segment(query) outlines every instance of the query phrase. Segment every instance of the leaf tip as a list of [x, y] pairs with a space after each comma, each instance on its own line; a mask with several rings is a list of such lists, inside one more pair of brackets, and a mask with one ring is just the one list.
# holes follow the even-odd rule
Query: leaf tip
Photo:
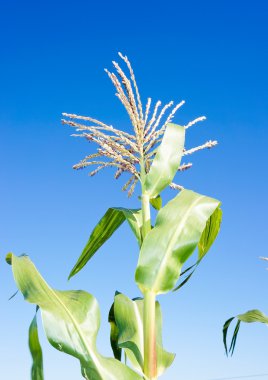
[[13, 255], [10, 251], [6, 256], [5, 261], [6, 259], [7, 264], [12, 265], [12, 255]]
[[75, 265], [70, 272], [68, 277], [68, 281], [75, 275], [78, 273], [80, 269]]
[[74, 275], [73, 271], [71, 271], [69, 275], [67, 280], [69, 281]]

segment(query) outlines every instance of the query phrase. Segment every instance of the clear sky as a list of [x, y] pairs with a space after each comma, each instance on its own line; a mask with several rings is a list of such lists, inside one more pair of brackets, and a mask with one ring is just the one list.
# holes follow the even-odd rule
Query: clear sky
[[[268, 313], [268, 280], [267, 265], [258, 256], [268, 256], [267, 239], [268, 192], [267, 171], [267, 86], [267, 28], [268, 4], [266, 0], [184, 1], [68, 1], [23, 1], [8, 0], [0, 3], [0, 35], [1, 57], [0, 64], [1, 186], [0, 211], [0, 338], [0, 378], [4, 380], [29, 379], [30, 361], [27, 345], [27, 331], [35, 307], [24, 302], [20, 294], [8, 303], [7, 298], [16, 290], [10, 268], [3, 260], [7, 252], [28, 253], [51, 286], [60, 289], [84, 289], [95, 295], [99, 301], [102, 314], [102, 324], [98, 342], [99, 350], [110, 356], [107, 314], [116, 289], [131, 297], [140, 296], [134, 281], [134, 272], [137, 259], [137, 246], [127, 226], [123, 226], [80, 273], [67, 283], [67, 275], [80, 253], [94, 225], [110, 206], [138, 207], [138, 190], [130, 201], [121, 190], [122, 181], [115, 182], [112, 171], [103, 172], [93, 178], [88, 178], [87, 171], [74, 172], [71, 166], [93, 150], [84, 140], [71, 138], [72, 128], [60, 125], [61, 111], [95, 117], [121, 128], [130, 128], [124, 110], [114, 95], [114, 90], [102, 68], [110, 68], [119, 51], [127, 55], [133, 64], [143, 100], [150, 96], [155, 100], [187, 101], [174, 120], [179, 125], [205, 113], [207, 121], [188, 130], [186, 146], [190, 147], [216, 138], [220, 145], [211, 151], [201, 152], [192, 157], [193, 168], [176, 180], [187, 188], [222, 200], [223, 222], [221, 233], [213, 248], [188, 285], [179, 292], [160, 297], [164, 316], [164, 341], [166, 349], [178, 353], [174, 365], [162, 378], [168, 380], [207, 380], [227, 377], [268, 373], [268, 329], [261, 325], [242, 325], [235, 355], [229, 359], [225, 357], [221, 333], [223, 322], [229, 317], [253, 308], [258, 308]], [[53, 350], [41, 334], [44, 350], [45, 380], [72, 380], [81, 379], [77, 360]], [[170, 190], [165, 193], [166, 200], [175, 194]]]

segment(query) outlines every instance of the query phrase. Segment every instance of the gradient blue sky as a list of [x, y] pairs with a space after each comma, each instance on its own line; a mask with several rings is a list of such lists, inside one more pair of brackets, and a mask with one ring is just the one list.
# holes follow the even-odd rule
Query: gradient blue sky
[[[183, 124], [204, 113], [208, 120], [188, 131], [186, 144], [190, 147], [210, 139], [217, 139], [220, 143], [216, 149], [192, 156], [193, 168], [176, 180], [185, 187], [221, 199], [224, 216], [221, 233], [210, 253], [188, 285], [181, 292], [160, 297], [164, 316], [164, 342], [167, 349], [177, 353], [175, 364], [162, 378], [168, 380], [206, 380], [231, 376], [268, 373], [268, 332], [266, 326], [256, 325], [242, 326], [235, 355], [229, 359], [225, 357], [221, 334], [222, 324], [229, 317], [252, 308], [258, 308], [268, 313], [267, 287], [268, 281], [267, 265], [257, 257], [268, 255], [267, 242], [268, 187], [267, 176], [267, 52], [267, 28], [268, 4], [266, 0], [184, 1], [147, 2], [99, 1], [8, 1], [0, 3], [1, 88], [0, 96], [1, 149], [0, 248], [0, 338], [0, 378], [6, 380], [29, 379], [30, 359], [27, 347], [27, 330], [35, 308], [24, 302], [20, 295], [8, 303], [8, 298], [15, 290], [10, 268], [4, 263], [6, 252], [28, 253], [48, 282], [58, 289], [82, 288], [94, 294], [99, 301], [102, 314], [102, 324], [98, 342], [100, 352], [109, 355], [107, 314], [116, 289], [132, 297], [140, 295], [133, 279], [138, 250], [127, 226], [122, 227], [81, 273], [67, 283], [67, 276], [96, 222], [109, 206], [138, 207], [138, 191], [130, 201], [120, 189], [122, 181], [114, 182], [111, 170], [89, 179], [87, 171], [73, 172], [72, 165], [94, 149], [82, 140], [69, 137], [73, 130], [60, 124], [61, 111], [93, 116], [121, 128], [129, 128], [128, 120], [103, 69], [109, 68], [118, 51], [128, 55], [133, 64], [143, 100], [150, 96], [156, 101], [186, 100], [186, 104], [173, 121]], [[58, 352], [48, 345], [41, 333], [44, 350], [46, 380], [55, 380], [62, 376], [66, 380], [80, 379], [79, 363], [75, 360]], [[165, 200], [175, 194], [168, 190], [165, 194]]]

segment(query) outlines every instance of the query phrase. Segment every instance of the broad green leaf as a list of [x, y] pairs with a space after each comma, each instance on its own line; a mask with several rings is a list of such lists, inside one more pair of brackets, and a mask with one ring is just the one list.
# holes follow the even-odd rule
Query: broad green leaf
[[142, 223], [141, 210], [120, 208], [109, 208], [93, 230], [88, 241], [79, 258], [70, 273], [69, 279], [80, 271], [87, 263], [96, 252], [111, 236], [120, 226], [125, 220], [127, 220], [138, 241], [139, 245], [141, 244], [141, 229]]
[[[144, 302], [142, 298], [131, 300], [123, 294], [118, 294], [115, 296], [114, 307], [115, 320], [119, 331], [118, 342], [119, 347], [123, 348], [133, 367], [139, 371], [143, 371], [144, 357], [143, 317]], [[157, 349], [157, 375], [160, 376], [164, 371], [167, 368], [171, 365], [174, 359], [175, 355], [164, 350], [162, 344], [162, 315], [160, 305], [157, 301], [156, 304], [156, 327], [157, 335], [156, 339]]]
[[165, 293], [173, 289], [180, 275], [182, 266], [193, 253], [199, 242], [208, 220], [220, 203], [219, 201], [199, 194], [189, 190], [184, 190], [162, 208], [157, 215], [155, 227], [148, 233], [143, 242], [141, 249], [135, 276], [136, 281], [140, 289], [143, 293], [149, 289], [157, 294]]
[[132, 370], [116, 359], [103, 357], [97, 350], [96, 345], [96, 339], [100, 323], [100, 312], [96, 299], [90, 294], [84, 291], [60, 291], [50, 288], [27, 256], [18, 257], [12, 254], [12, 266], [15, 282], [27, 301], [40, 306], [43, 324], [45, 332], [50, 343], [57, 349], [75, 357], [80, 361], [82, 376], [88, 380], [142, 380], [142, 378]]
[[178, 290], [187, 283], [192, 276], [195, 271], [202, 260], [209, 250], [216, 238], [219, 232], [222, 218], [222, 210], [218, 207], [213, 213], [208, 220], [205, 228], [201, 236], [201, 238], [198, 244], [198, 258], [197, 262], [193, 265], [189, 267], [181, 273], [181, 276], [193, 269], [182, 281], [177, 287], [173, 289], [173, 292]]
[[248, 323], [252, 323], [256, 322], [268, 324], [268, 316], [256, 309], [247, 312], [243, 314], [236, 315], [237, 321], [233, 334], [229, 349], [228, 350], [227, 339], [227, 333], [231, 323], [235, 318], [235, 317], [228, 319], [225, 323], [223, 327], [223, 340], [226, 353], [227, 356], [229, 352], [232, 356], [234, 351], [238, 334], [241, 322]]
[[149, 194], [150, 198], [154, 198], [164, 190], [172, 181], [180, 165], [180, 163], [183, 152], [185, 136], [185, 131], [184, 127], [171, 123], [167, 125], [161, 144], [158, 148], [151, 166], [149, 172], [146, 176], [145, 185], [145, 190], [147, 194]]
[[36, 314], [33, 319], [29, 328], [29, 347], [31, 354], [33, 362], [31, 370], [31, 380], [42, 380], [44, 379], [43, 368], [43, 360], [42, 349], [39, 340], [37, 322]]
[[159, 194], [156, 198], [152, 198], [150, 199], [150, 203], [154, 209], [155, 208], [156, 210], [160, 210], [162, 206], [162, 199], [160, 195]]

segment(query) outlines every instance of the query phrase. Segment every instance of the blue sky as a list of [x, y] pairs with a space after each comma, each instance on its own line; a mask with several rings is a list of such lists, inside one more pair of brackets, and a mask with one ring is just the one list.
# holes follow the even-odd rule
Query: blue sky
[[[127, 226], [123, 226], [84, 269], [68, 283], [67, 276], [96, 222], [110, 206], [138, 207], [138, 190], [130, 201], [121, 190], [121, 182], [114, 181], [111, 170], [89, 179], [86, 171], [74, 172], [71, 166], [93, 150], [85, 141], [69, 137], [73, 130], [60, 124], [61, 112], [75, 113], [95, 117], [121, 128], [129, 128], [128, 120], [103, 69], [110, 68], [119, 50], [128, 56], [133, 64], [143, 101], [149, 96], [162, 102], [186, 100], [185, 104], [173, 121], [181, 125], [204, 113], [208, 120], [188, 131], [186, 145], [190, 147], [216, 138], [220, 145], [213, 150], [197, 154], [191, 159], [195, 166], [176, 181], [186, 187], [221, 200], [224, 215], [221, 233], [214, 246], [187, 287], [180, 292], [160, 298], [164, 315], [164, 342], [167, 349], [177, 353], [175, 364], [162, 378], [168, 380], [207, 380], [233, 376], [268, 373], [268, 332], [266, 326], [256, 325], [242, 326], [235, 354], [230, 360], [225, 357], [221, 334], [222, 324], [229, 317], [252, 308], [258, 308], [268, 313], [267, 291], [268, 275], [265, 262], [259, 260], [259, 256], [268, 256], [267, 243], [268, 184], [267, 179], [267, 26], [268, 6], [266, 1], [168, 1], [164, 2], [82, 1], [9, 1], [0, 3], [1, 80], [0, 105], [2, 181], [0, 204], [0, 277], [1, 293], [0, 297], [1, 379], [29, 379], [30, 358], [27, 347], [27, 329], [35, 309], [18, 296], [8, 303], [7, 298], [16, 290], [9, 268], [3, 260], [8, 251], [29, 254], [45, 278], [53, 287], [61, 289], [84, 289], [95, 295], [99, 301], [102, 314], [102, 324], [98, 344], [100, 351], [109, 356], [107, 314], [116, 289], [132, 297], [138, 296], [139, 292], [134, 282], [134, 272], [137, 259], [137, 248]], [[41, 333], [44, 350], [46, 380], [57, 380], [62, 373], [65, 380], [81, 379], [77, 361], [58, 352], [48, 345]], [[164, 198], [168, 199], [175, 193], [167, 191]]]

